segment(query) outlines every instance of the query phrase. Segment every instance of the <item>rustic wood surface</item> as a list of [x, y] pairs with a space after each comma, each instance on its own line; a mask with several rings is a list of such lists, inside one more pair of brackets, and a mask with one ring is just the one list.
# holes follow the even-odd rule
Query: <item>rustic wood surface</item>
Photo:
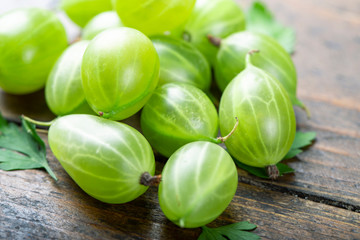
[[[247, 220], [259, 226], [254, 232], [258, 234], [264, 239], [360, 239], [360, 68], [360, 2], [356, 0], [291, 0], [285, 1], [274, 0], [266, 2], [279, 20], [296, 29], [297, 33], [296, 52], [293, 57], [298, 71], [299, 81], [298, 94], [312, 112], [312, 117], [309, 121], [301, 110], [296, 109], [298, 129], [302, 131], [317, 131], [316, 143], [297, 157], [286, 162], [297, 171], [274, 181], [262, 180], [239, 169], [239, 185], [236, 196], [228, 208], [211, 226], [218, 226], [238, 221]], [[166, 219], [159, 208], [156, 188], [151, 188], [142, 196], [131, 203], [119, 205], [104, 204], [86, 195], [68, 176], [48, 149], [48, 161], [60, 180], [55, 183], [43, 170], [33, 170], [8, 172], [0, 171], [0, 239], [177, 239], [196, 239], [201, 229], [180, 229]], [[21, 113], [42, 120], [49, 120], [54, 117], [47, 108], [43, 98], [43, 91], [27, 96], [14, 96], [0, 92], [0, 110], [8, 119], [16, 120]], [[0, 12], [16, 6], [33, 4], [54, 8], [54, 1], [22, 1], [6, 1], [5, 7], [0, 6]], [[70, 40], [76, 37], [77, 32], [62, 15], [69, 28]], [[238, 1], [245, 8], [249, 7], [251, 0]], [[161, 171], [164, 162], [158, 160], [157, 171]], [[135, 117], [127, 122], [137, 122]], [[46, 141], [46, 134], [41, 134], [42, 138]]]

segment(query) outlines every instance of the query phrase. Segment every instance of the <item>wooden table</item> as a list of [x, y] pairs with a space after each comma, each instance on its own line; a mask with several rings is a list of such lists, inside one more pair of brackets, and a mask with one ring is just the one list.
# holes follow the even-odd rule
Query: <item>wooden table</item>
[[[306, 103], [312, 113], [312, 120], [307, 120], [303, 111], [296, 109], [298, 129], [304, 131], [317, 131], [317, 142], [296, 158], [286, 161], [297, 173], [281, 177], [278, 181], [262, 180], [239, 169], [239, 184], [235, 198], [227, 209], [211, 226], [217, 226], [247, 220], [259, 226], [254, 232], [264, 239], [360, 239], [360, 64], [360, 2], [356, 0], [341, 1], [337, 0], [274, 0], [266, 2], [279, 20], [297, 30], [297, 44], [294, 60], [298, 70], [299, 82], [298, 96]], [[10, 172], [0, 171], [0, 239], [197, 239], [201, 229], [180, 229], [165, 218], [159, 207], [156, 188], [151, 188], [141, 197], [127, 204], [117, 205], [104, 204], [88, 196], [71, 180], [48, 149], [48, 161], [59, 179], [56, 183], [43, 170], [14, 171]], [[0, 93], [0, 111], [9, 119], [14, 119], [23, 113], [35, 118], [44, 120], [54, 117], [48, 113], [41, 91], [32, 95], [18, 97]], [[53, 1], [33, 1], [36, 4], [48, 4], [53, 7]], [[164, 163], [158, 160], [156, 169], [159, 173]], [[251, 0], [241, 1], [242, 6], [247, 7]], [[28, 4], [32, 1], [18, 1], [18, 4]], [[42, 138], [46, 141], [46, 134], [41, 134]]]

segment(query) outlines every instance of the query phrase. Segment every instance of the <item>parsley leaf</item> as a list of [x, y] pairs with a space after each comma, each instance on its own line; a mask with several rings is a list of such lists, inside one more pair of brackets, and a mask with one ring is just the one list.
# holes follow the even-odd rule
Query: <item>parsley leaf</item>
[[[285, 157], [284, 156], [283, 160], [289, 159], [294, 157], [298, 154], [304, 151], [300, 149], [303, 148], [312, 144], [316, 137], [316, 133], [314, 132], [298, 132], [300, 131], [296, 132], [296, 133], [294, 141], [289, 151]], [[262, 178], [269, 179], [268, 172], [267, 174], [266, 168], [260, 168], [249, 166], [240, 162], [235, 159], [234, 159], [237, 166], [258, 177]], [[282, 163], [280, 163], [276, 164], [276, 165], [279, 171], [279, 176], [283, 176], [285, 174], [292, 173], [296, 171], [287, 165]]]
[[257, 240], [261, 238], [257, 235], [253, 233], [247, 232], [245, 231], [250, 231], [255, 230], [257, 226], [246, 221], [244, 221], [216, 228], [211, 228], [204, 226], [202, 228], [202, 232], [198, 239], [199, 240], [228, 240], [226, 239], [233, 240]]
[[[269, 177], [266, 168], [262, 168], [254, 167], [244, 164], [236, 160], [235, 161], [236, 165], [241, 168], [254, 175], [261, 178], [269, 179]], [[282, 163], [280, 163], [276, 164], [276, 165], [279, 171], [279, 176], [283, 176], [285, 174], [292, 173], [296, 171], [287, 165]]]
[[39, 168], [45, 168], [52, 178], [57, 179], [54, 173], [50, 168], [46, 159], [46, 147], [44, 143], [41, 139], [36, 132], [35, 125], [28, 122], [22, 118], [22, 128], [20, 129], [16, 124], [12, 123], [7, 123], [0, 113], [0, 169], [8, 171], [11, 170], [30, 169]]
[[290, 54], [294, 52], [295, 40], [295, 30], [291, 28], [283, 26], [275, 20], [273, 15], [265, 5], [265, 4], [260, 1], [255, 1], [248, 11], [246, 19], [247, 23], [246, 29], [250, 31], [255, 32], [261, 33], [272, 37], [278, 41], [284, 48]]
[[289, 151], [283, 160], [292, 158], [296, 156], [298, 154], [304, 151], [300, 149], [303, 148], [312, 144], [316, 137], [316, 132], [300, 132], [298, 131], [295, 136], [294, 142], [293, 143]]

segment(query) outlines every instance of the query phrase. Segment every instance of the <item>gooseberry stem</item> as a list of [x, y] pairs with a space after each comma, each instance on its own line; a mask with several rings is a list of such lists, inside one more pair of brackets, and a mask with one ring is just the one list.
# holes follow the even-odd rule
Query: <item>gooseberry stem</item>
[[187, 31], [185, 30], [182, 35], [183, 39], [188, 42], [191, 42], [192, 38], [191, 40], [191, 34]]
[[275, 180], [280, 176], [279, 170], [278, 169], [276, 165], [270, 165], [266, 167], [267, 172], [270, 179]]
[[309, 119], [311, 119], [311, 113], [309, 109], [308, 109], [306, 105], [303, 104], [302, 109], [306, 112], [308, 120]]
[[261, 51], [259, 50], [254, 49], [256, 50], [251, 50], [247, 53], [246, 58], [246, 65], [249, 66], [247, 65], [252, 65], [251, 61], [251, 57], [254, 53], [258, 53]]
[[160, 175], [150, 176], [152, 175], [148, 172], [145, 172], [141, 175], [139, 183], [142, 185], [147, 186], [155, 186], [155, 187], [159, 185], [162, 177], [160, 173]]
[[217, 140], [223, 142], [224, 142], [234, 133], [237, 128], [239, 124], [239, 121], [237, 117], [235, 117], [236, 121], [236, 122], [233, 128], [229, 134], [224, 137], [218, 137]]
[[220, 47], [221, 45], [221, 43], [222, 39], [214, 36], [210, 34], [208, 34], [207, 37], [210, 43], [217, 47]]
[[55, 120], [55, 119], [51, 121], [47, 122], [45, 122], [34, 120], [30, 118], [23, 115], [22, 114], [22, 118], [29, 122], [34, 124], [38, 126], [50, 127], [53, 123]]

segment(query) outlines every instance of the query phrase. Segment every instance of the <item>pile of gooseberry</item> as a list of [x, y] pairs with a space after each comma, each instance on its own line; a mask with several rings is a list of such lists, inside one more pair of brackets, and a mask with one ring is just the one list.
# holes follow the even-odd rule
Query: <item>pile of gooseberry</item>
[[[103, 202], [116, 204], [128, 202], [142, 195], [150, 185], [159, 184], [158, 194], [160, 206], [166, 217], [181, 227], [193, 228], [202, 226], [214, 220], [226, 209], [236, 192], [238, 181], [237, 169], [233, 159], [254, 167], [267, 167], [271, 178], [276, 178], [278, 174], [275, 164], [282, 160], [291, 147], [295, 135], [296, 125], [293, 104], [305, 108], [304, 104], [296, 97], [297, 80], [295, 67], [288, 53], [272, 38], [258, 33], [245, 31], [246, 24], [242, 10], [233, 0], [69, 0], [61, 0], [61, 7], [71, 19], [83, 29], [80, 40], [68, 46], [65, 28], [55, 14], [47, 10], [32, 8], [16, 9], [0, 16], [0, 86], [4, 91], [14, 94], [27, 94], [45, 87], [45, 96], [49, 109], [59, 117], [51, 122], [48, 134], [50, 148], [68, 174], [89, 195]], [[119, 121], [130, 117], [140, 111], [141, 132]], [[168, 158], [160, 177], [155, 175], [155, 152]], [[219, 106], [215, 106], [214, 88], [213, 78], [221, 95]], [[224, 142], [227, 150], [217, 144]]]

